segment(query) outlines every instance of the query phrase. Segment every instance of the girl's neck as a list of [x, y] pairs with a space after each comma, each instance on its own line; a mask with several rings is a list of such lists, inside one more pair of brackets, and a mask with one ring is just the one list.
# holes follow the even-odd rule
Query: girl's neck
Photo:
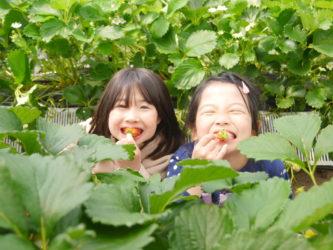
[[244, 167], [247, 163], [248, 162], [248, 158], [240, 153], [239, 151], [236, 151], [231, 153], [227, 155], [226, 154], [225, 161], [226, 159], [234, 170], [238, 171]]

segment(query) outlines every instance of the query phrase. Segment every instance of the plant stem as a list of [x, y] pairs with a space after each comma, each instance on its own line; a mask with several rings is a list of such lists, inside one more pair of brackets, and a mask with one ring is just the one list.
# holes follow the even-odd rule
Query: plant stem
[[42, 216], [41, 219], [41, 249], [43, 250], [47, 250], [47, 246], [46, 231], [44, 223], [44, 220]]

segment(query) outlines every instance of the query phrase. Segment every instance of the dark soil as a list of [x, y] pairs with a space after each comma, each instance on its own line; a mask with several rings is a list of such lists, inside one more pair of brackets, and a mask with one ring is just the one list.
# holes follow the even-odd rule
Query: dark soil
[[[302, 171], [298, 171], [300, 172], [295, 173], [295, 178], [292, 185], [294, 191], [298, 188], [302, 186], [304, 186], [304, 189], [307, 190], [313, 186], [312, 182], [309, 176]], [[333, 166], [331, 169], [319, 168], [316, 170], [315, 177], [318, 185], [319, 185], [331, 179], [333, 175]]]

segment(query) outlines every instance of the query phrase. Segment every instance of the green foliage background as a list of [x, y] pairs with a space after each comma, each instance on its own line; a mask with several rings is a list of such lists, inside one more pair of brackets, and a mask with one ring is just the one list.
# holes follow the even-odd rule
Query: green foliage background
[[299, 0], [295, 1], [283, 0], [276, 1], [270, 0], [122, 0], [115, 1], [101, 0], [2, 0], [0, 4], [0, 100], [2, 104], [27, 104], [38, 107], [76, 105], [82, 107], [78, 112], [79, 117], [85, 118], [89, 116], [103, 88], [114, 72], [130, 65], [149, 68], [160, 74], [166, 81], [179, 110], [183, 110], [188, 100], [189, 93], [204, 77], [226, 70], [232, 70], [247, 76], [261, 88], [264, 100], [270, 109], [280, 111], [291, 111], [318, 110], [327, 121], [333, 121], [332, 101], [333, 93], [332, 81], [333, 77], [333, 1]]

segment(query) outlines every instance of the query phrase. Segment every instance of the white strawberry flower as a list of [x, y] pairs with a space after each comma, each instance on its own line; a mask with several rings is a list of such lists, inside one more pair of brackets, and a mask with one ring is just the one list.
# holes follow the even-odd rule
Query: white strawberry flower
[[15, 22], [11, 24], [11, 27], [15, 29], [17, 29], [23, 26], [22, 25], [22, 24], [18, 22]]

